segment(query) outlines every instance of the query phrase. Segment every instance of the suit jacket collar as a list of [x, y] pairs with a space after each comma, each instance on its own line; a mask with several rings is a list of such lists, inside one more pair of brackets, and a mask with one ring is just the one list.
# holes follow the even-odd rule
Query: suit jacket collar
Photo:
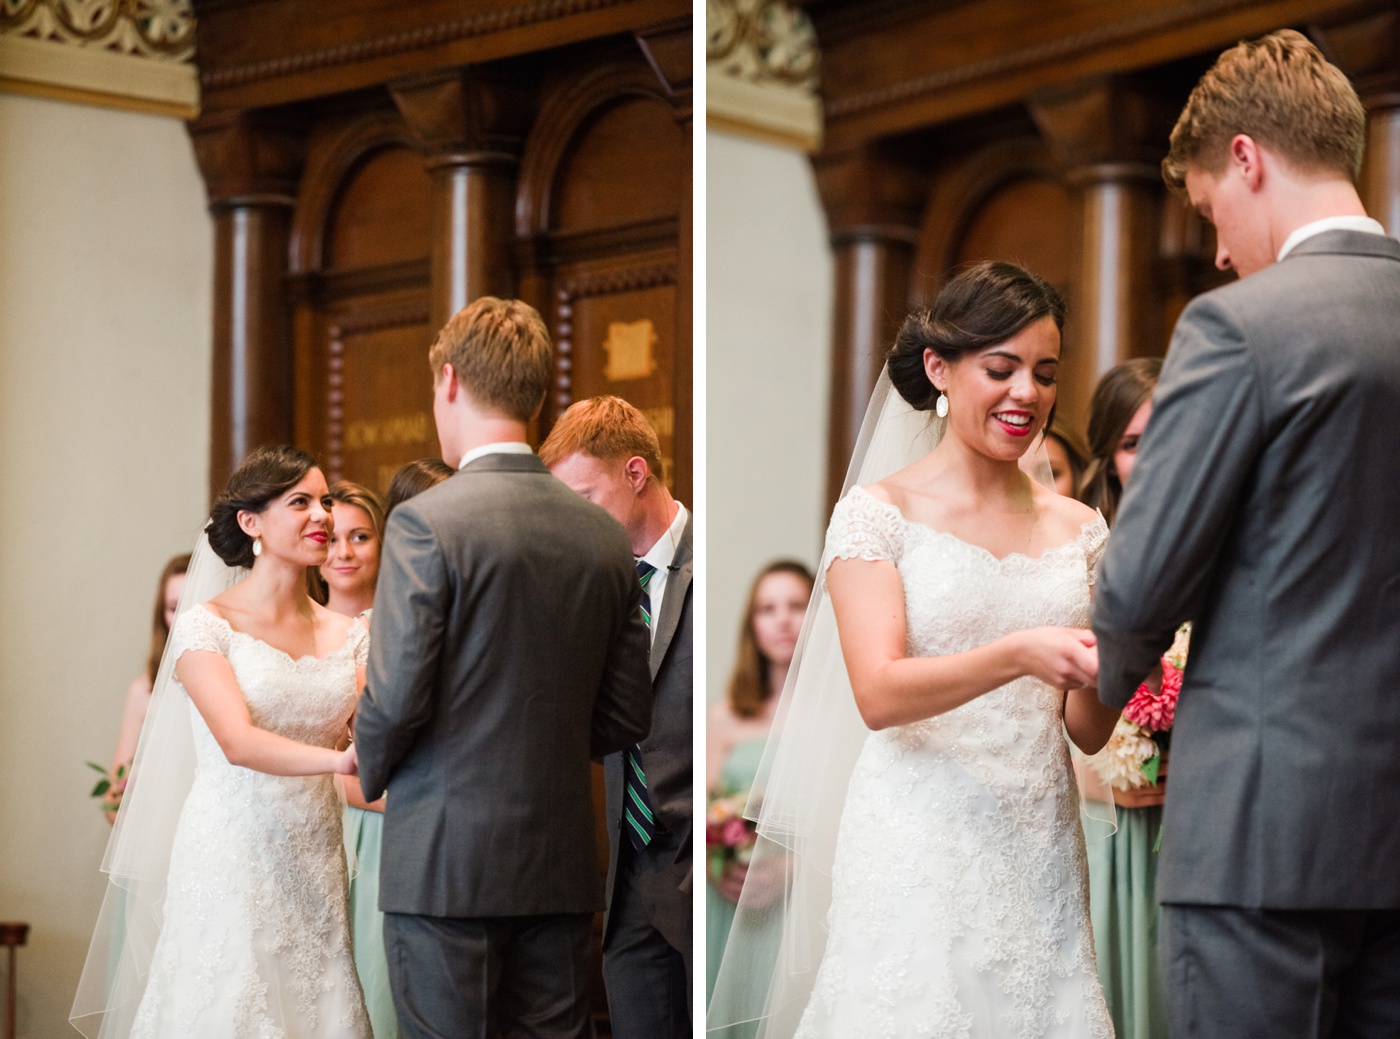
[[457, 475], [488, 472], [521, 472], [545, 474], [549, 472], [537, 455], [520, 453], [489, 453], [472, 460], [459, 470]]
[[688, 598], [693, 575], [693, 512], [687, 519], [672, 562], [660, 614], [656, 622], [655, 634], [650, 655], [651, 678], [655, 679], [665, 658], [678, 627], [685, 603]]
[[1400, 260], [1400, 241], [1393, 237], [1348, 230], [1328, 230], [1310, 237], [1296, 245], [1280, 263], [1286, 263], [1295, 256], [1334, 254], [1373, 256]]

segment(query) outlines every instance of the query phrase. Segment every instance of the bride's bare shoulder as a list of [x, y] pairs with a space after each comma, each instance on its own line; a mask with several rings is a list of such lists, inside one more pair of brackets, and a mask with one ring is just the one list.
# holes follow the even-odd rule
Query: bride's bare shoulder
[[1094, 522], [1099, 515], [1096, 510], [1072, 498], [1061, 495], [1050, 489], [1037, 485], [1035, 491], [1037, 504], [1044, 514], [1057, 528], [1061, 528], [1066, 539], [1077, 536], [1086, 524]]

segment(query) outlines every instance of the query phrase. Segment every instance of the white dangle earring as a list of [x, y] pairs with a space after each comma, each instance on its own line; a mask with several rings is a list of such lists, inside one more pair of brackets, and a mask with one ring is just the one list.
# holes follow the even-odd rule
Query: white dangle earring
[[949, 408], [948, 398], [946, 392], [940, 394], [936, 402], [935, 409], [936, 415], [940, 418], [946, 418], [948, 414]]
[[261, 556], [262, 551], [262, 545], [260, 537], [256, 537], [253, 539], [252, 552], [255, 557]]

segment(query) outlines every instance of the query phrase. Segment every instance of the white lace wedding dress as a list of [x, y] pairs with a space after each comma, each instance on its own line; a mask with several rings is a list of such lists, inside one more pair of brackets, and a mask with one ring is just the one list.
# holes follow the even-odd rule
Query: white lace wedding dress
[[[1003, 1039], [1111, 1037], [1112, 1029], [1098, 981], [1090, 926], [1086, 858], [1068, 749], [1062, 734], [1063, 693], [1029, 676], [1010, 683], [944, 715], [869, 734], [853, 772], [837, 838], [826, 950], [796, 1039]], [[897, 509], [857, 487], [836, 507], [828, 533], [828, 557], [891, 561], [905, 586], [909, 654], [926, 657], [966, 651], [1017, 630], [1046, 625], [1087, 627], [1092, 570], [1108, 533], [1101, 518], [1086, 525], [1078, 537], [1035, 558], [1014, 554], [1003, 559], [945, 533], [906, 520]]]
[[[245, 1039], [370, 1039], [370, 1029], [352, 957], [346, 909], [347, 871], [341, 833], [341, 808], [330, 776], [280, 777], [230, 765], [197, 710], [189, 703], [196, 758], [194, 782], [180, 818], [172, 850], [163, 924], [131, 1036]], [[344, 645], [324, 658], [291, 656], [232, 628], [200, 605], [181, 615], [169, 637], [175, 660], [186, 650], [213, 650], [227, 656], [257, 726], [305, 743], [333, 747], [342, 736], [356, 697], [355, 668], [366, 661], [368, 636], [361, 623], [354, 624]]]

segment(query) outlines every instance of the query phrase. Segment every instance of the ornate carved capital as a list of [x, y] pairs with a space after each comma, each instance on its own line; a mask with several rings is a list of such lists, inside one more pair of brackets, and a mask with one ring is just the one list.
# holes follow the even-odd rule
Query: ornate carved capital
[[646, 58], [670, 97], [676, 109], [678, 119], [687, 126], [693, 119], [693, 68], [691, 43], [692, 33], [692, 18], [686, 16], [648, 27], [633, 34]]
[[190, 0], [0, 0], [0, 89], [56, 99], [188, 117], [198, 111], [199, 93], [193, 61], [195, 46], [195, 17]]
[[1042, 89], [1031, 96], [1027, 106], [1053, 156], [1073, 176], [1090, 179], [1154, 179], [1169, 137], [1173, 115], [1160, 100], [1160, 92], [1141, 88], [1128, 77], [1097, 77], [1065, 86]]
[[905, 243], [910, 246], [917, 242], [922, 213], [929, 190], [928, 175], [912, 163], [904, 162], [887, 147], [873, 144], [846, 151], [819, 155], [813, 160], [818, 190], [827, 214], [832, 241], [837, 245], [854, 238], [874, 238]]
[[706, 0], [707, 112], [710, 125], [813, 150], [819, 145], [823, 118], [819, 97], [820, 53], [815, 29], [806, 13], [790, 0]]
[[211, 207], [216, 209], [239, 204], [292, 205], [305, 153], [304, 136], [299, 128], [258, 113], [228, 111], [205, 115], [191, 123], [189, 129], [197, 161], [205, 180]]
[[397, 108], [426, 156], [455, 164], [515, 162], [533, 113], [533, 92], [527, 80], [504, 71], [475, 65], [439, 70], [394, 81], [388, 86]]

